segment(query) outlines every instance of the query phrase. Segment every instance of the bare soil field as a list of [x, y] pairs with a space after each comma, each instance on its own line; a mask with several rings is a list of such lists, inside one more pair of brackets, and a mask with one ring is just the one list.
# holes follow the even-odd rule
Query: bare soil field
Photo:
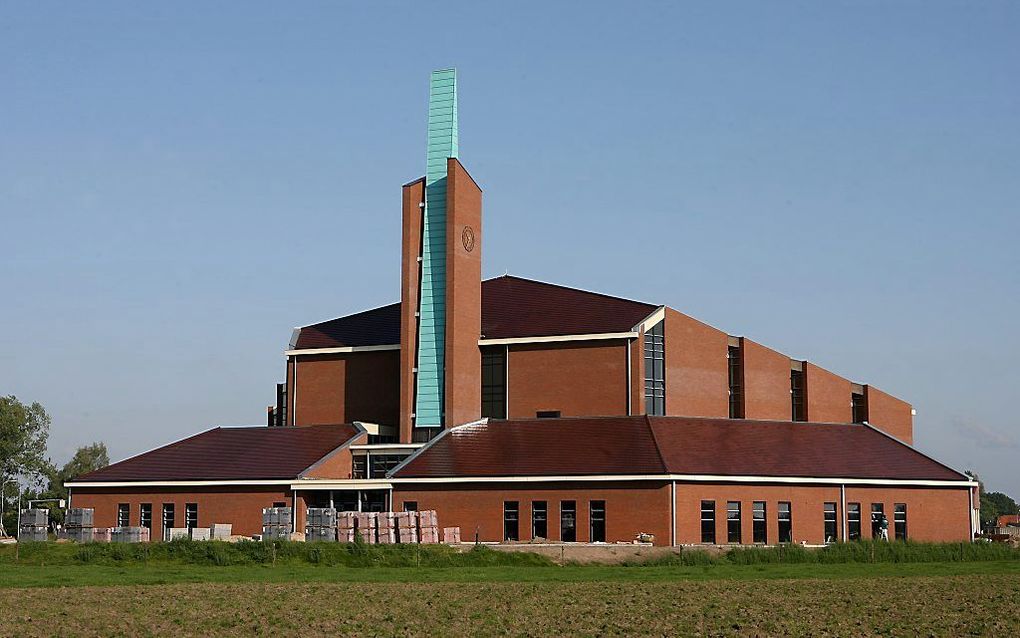
[[208, 583], [110, 587], [0, 588], [1, 636], [84, 636], [207, 635], [464, 636], [487, 635], [528, 636], [576, 635], [705, 636], [960, 636], [1013, 635], [1020, 630], [1020, 580], [1014, 575], [989, 575], [739, 581], [729, 580], [658, 582], [300, 583]]

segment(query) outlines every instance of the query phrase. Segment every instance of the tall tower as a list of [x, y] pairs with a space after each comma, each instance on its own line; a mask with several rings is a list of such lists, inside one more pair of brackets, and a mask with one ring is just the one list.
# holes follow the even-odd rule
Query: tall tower
[[481, 191], [458, 160], [458, 139], [456, 70], [433, 71], [430, 81], [425, 178], [403, 186], [401, 352], [401, 413], [400, 438], [402, 442], [428, 439], [439, 428], [476, 419], [480, 413], [480, 353], [477, 342], [480, 336], [481, 224]]

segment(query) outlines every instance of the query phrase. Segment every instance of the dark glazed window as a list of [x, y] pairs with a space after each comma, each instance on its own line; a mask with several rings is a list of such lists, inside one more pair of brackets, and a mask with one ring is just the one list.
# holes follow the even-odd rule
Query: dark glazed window
[[838, 542], [837, 507], [835, 502], [826, 502], [823, 506], [824, 541], [826, 543]]
[[504, 501], [504, 540], [512, 541], [516, 541], [520, 540], [519, 533], [519, 506], [517, 501]]
[[590, 501], [590, 542], [605, 542], [606, 538], [606, 510], [605, 501]]
[[129, 527], [129, 520], [130, 504], [122, 503], [118, 504], [117, 519], [117, 527]]
[[563, 542], [576, 542], [576, 505], [575, 501], [561, 501], [560, 506], [560, 540]]
[[660, 321], [645, 333], [644, 338], [645, 388], [645, 407], [647, 415], [665, 415], [665, 376], [664, 353], [664, 321]]
[[715, 501], [703, 500], [701, 503], [701, 543], [716, 544], [716, 524]]
[[792, 542], [792, 511], [790, 502], [778, 502], [778, 526], [779, 542], [784, 543], [788, 543]]
[[907, 540], [907, 505], [903, 503], [896, 503], [894, 506], [894, 531], [896, 540]]
[[744, 418], [743, 393], [743, 374], [741, 352], [740, 346], [729, 346], [728, 351], [729, 387], [729, 418]]
[[152, 503], [142, 503], [140, 506], [140, 526], [151, 530], [152, 526]]
[[403, 511], [406, 512], [417, 511], [418, 507], [417, 501], [403, 501]]
[[792, 421], [807, 421], [805, 405], [805, 379], [803, 370], [791, 370], [791, 399]]
[[866, 399], [864, 394], [854, 392], [852, 395], [852, 419], [854, 423], [865, 423], [868, 419], [868, 409]]
[[163, 534], [164, 540], [169, 540], [169, 529], [175, 527], [175, 507], [173, 503], [164, 503], [162, 507], [162, 512]]
[[506, 418], [506, 361], [507, 351], [506, 346], [486, 346], [481, 349], [481, 417], [500, 419]]
[[754, 543], [767, 544], [766, 504], [764, 501], [753, 501], [752, 520], [752, 540]]
[[736, 501], [731, 501], [727, 503], [727, 541], [730, 543], [742, 543], [741, 526], [741, 503]]
[[861, 537], [861, 507], [860, 503], [847, 503], [848, 532], [848, 540], [859, 540]]
[[198, 505], [195, 503], [186, 503], [186, 516], [185, 525], [189, 530], [198, 527]]
[[548, 522], [547, 501], [532, 501], [532, 539], [539, 538], [548, 539]]

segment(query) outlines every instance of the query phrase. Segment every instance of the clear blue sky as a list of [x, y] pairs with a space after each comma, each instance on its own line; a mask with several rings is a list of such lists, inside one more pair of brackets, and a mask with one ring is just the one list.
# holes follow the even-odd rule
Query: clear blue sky
[[959, 469], [976, 468], [992, 488], [1020, 494], [1018, 415], [1020, 177], [1020, 3], [996, 2], [598, 4], [537, 3], [503, 11], [496, 3], [273, 3], [4, 3], [0, 9], [0, 285], [0, 392], [42, 402], [54, 416], [50, 452], [61, 463], [81, 444], [103, 439], [116, 460], [216, 424], [260, 424], [284, 370], [283, 352], [292, 327], [395, 301], [399, 283], [399, 186], [423, 173], [428, 71], [453, 65], [459, 69], [461, 157], [485, 190], [485, 273], [516, 274], [669, 305], [710, 323], [909, 399], [917, 407], [916, 445]]

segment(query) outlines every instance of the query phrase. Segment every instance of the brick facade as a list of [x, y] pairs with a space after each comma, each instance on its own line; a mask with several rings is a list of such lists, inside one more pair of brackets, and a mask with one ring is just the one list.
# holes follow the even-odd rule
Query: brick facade
[[315, 425], [364, 421], [374, 423], [397, 424], [399, 413], [399, 352], [395, 350], [376, 351], [295, 356], [288, 367], [288, 387], [292, 408], [291, 418], [294, 425]]
[[538, 411], [560, 411], [562, 416], [625, 415], [627, 411], [627, 345], [625, 339], [613, 340], [574, 341], [555, 343], [510, 345], [507, 368], [509, 402], [507, 415], [511, 418], [535, 417]]

